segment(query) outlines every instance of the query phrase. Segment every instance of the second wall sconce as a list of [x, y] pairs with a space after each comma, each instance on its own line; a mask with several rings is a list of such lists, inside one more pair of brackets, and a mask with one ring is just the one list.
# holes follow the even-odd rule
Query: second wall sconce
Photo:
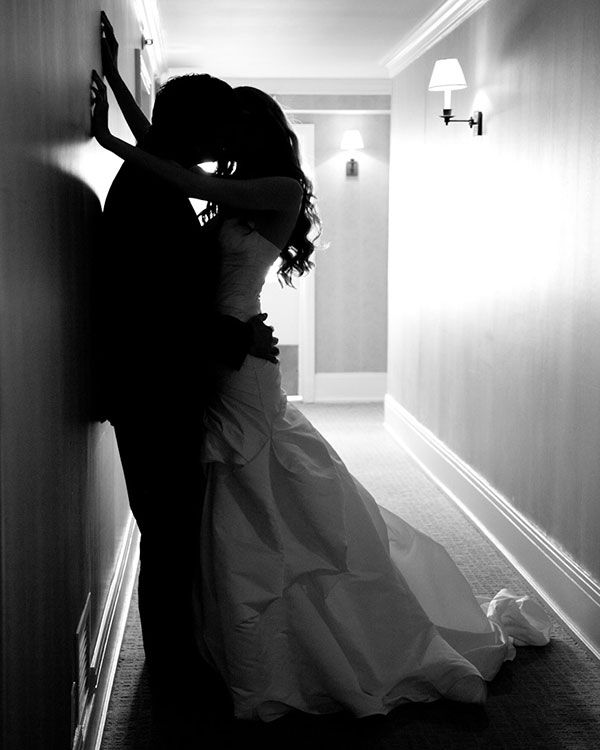
[[474, 111], [471, 118], [467, 120], [453, 118], [451, 106], [451, 91], [468, 88], [458, 58], [436, 60], [429, 85], [429, 91], [444, 91], [444, 102], [442, 118], [446, 124], [460, 122], [467, 122], [470, 128], [475, 128], [473, 135], [483, 135], [483, 116], [481, 111]]
[[[339, 149], [352, 152], [360, 150], [364, 148], [363, 140], [359, 130], [346, 130], [343, 134]], [[346, 176], [358, 176], [358, 161], [352, 157], [346, 162]]]

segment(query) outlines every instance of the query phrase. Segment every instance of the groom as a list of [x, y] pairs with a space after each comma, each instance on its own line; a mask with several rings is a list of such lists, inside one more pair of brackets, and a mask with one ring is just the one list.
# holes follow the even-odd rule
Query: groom
[[[202, 711], [207, 718], [229, 703], [213, 670], [199, 658], [195, 647], [191, 605], [192, 577], [198, 565], [199, 522], [205, 482], [201, 462], [204, 408], [211, 392], [211, 365], [215, 360], [238, 369], [248, 353], [274, 360], [277, 353], [272, 333], [259, 316], [248, 324], [214, 313], [219, 258], [214, 228], [201, 226], [187, 197], [132, 166], [123, 165], [111, 186], [104, 208], [102, 240], [96, 276], [98, 348], [99, 417], [114, 425], [131, 507], [141, 532], [139, 607], [154, 709], [165, 716]], [[157, 94], [151, 125], [141, 143], [142, 148], [188, 167], [202, 162], [217, 160], [232, 131], [236, 113], [232, 89], [224, 82], [205, 74], [170, 79]]]

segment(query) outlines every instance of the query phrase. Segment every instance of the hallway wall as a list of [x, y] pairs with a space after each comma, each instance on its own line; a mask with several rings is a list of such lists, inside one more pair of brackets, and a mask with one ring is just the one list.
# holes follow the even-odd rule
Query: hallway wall
[[[387, 281], [390, 99], [389, 94], [333, 93], [290, 94], [297, 82], [287, 79], [229, 81], [233, 85], [253, 85], [273, 94], [294, 122], [315, 124], [315, 189], [323, 230], [315, 256], [315, 360], [317, 377], [326, 375], [385, 373], [387, 369]], [[347, 129], [358, 129], [362, 134], [365, 148], [358, 155], [359, 173], [358, 177], [346, 177], [345, 165], [350, 155], [340, 150], [341, 137]], [[359, 91], [361, 82], [351, 81]], [[315, 90], [319, 91], [319, 81], [314, 81]]]
[[[492, 0], [393, 80], [392, 115], [389, 276], [389, 394], [487, 480], [562, 550], [600, 581], [600, 339], [600, 140], [597, 135], [600, 118], [600, 6], [596, 0]], [[484, 113], [485, 136], [473, 138], [467, 124], [444, 126], [440, 119], [443, 95], [426, 91], [435, 59], [458, 56], [470, 88], [453, 93], [454, 114], [461, 118], [480, 108]]]
[[[316, 190], [323, 227], [322, 246], [316, 252], [316, 372], [321, 373], [360, 372], [385, 372], [387, 367], [387, 245], [388, 221], [389, 118], [387, 114], [302, 114], [296, 118], [315, 124], [315, 144]], [[359, 177], [345, 177], [345, 165], [349, 156], [339, 149], [343, 132], [349, 129], [359, 129], [366, 147], [358, 154]], [[314, 97], [319, 101], [328, 97]]]
[[[91, 67], [100, 68], [98, 33], [100, 4], [92, 0], [10, 0], [0, 5], [0, 164], [0, 472], [1, 720], [0, 745], [5, 748], [67, 748], [71, 746], [71, 692], [76, 670], [74, 646], [75, 631], [87, 597], [91, 592], [91, 627], [93, 644], [128, 517], [126, 493], [111, 426], [92, 421], [90, 410], [89, 317], [88, 301], [91, 249], [97, 234], [102, 200], [119, 163], [89, 140], [89, 82]], [[133, 85], [133, 49], [140, 41], [132, 2], [103, 2], [116, 26], [121, 43], [121, 65], [128, 82]], [[113, 115], [114, 130], [130, 138], [122, 122]]]

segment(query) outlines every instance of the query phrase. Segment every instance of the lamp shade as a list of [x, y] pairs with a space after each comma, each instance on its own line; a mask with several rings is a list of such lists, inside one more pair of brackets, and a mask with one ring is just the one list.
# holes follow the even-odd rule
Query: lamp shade
[[340, 145], [340, 150], [356, 150], [363, 149], [364, 147], [363, 139], [359, 130], [346, 130], [343, 134]]
[[463, 89], [467, 87], [466, 81], [461, 67], [459, 61], [454, 57], [449, 59], [442, 59], [435, 62], [429, 85], [429, 91], [435, 91], [454, 90]]

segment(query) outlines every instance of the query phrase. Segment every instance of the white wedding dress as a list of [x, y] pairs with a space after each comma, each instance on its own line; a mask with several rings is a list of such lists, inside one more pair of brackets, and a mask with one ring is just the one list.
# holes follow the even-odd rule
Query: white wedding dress
[[[386, 713], [404, 701], [433, 701], [443, 696], [472, 703], [485, 700], [485, 680], [491, 680], [505, 660], [514, 658], [513, 635], [522, 642], [547, 643], [548, 624], [541, 609], [526, 597], [518, 599], [505, 590], [482, 609], [462, 574], [441, 545], [378, 505], [349, 472], [330, 445], [286, 398], [281, 389], [279, 366], [249, 355], [240, 371], [222, 370], [217, 395], [207, 412], [204, 456], [208, 478], [202, 518], [199, 573], [195, 593], [198, 641], [203, 655], [215, 665], [230, 689], [237, 718], [272, 720], [292, 709], [318, 714], [346, 710], [358, 716]], [[260, 312], [259, 296], [268, 269], [278, 256], [278, 249], [251, 227], [229, 218], [220, 231], [222, 270], [218, 303], [220, 311], [244, 320]]]

